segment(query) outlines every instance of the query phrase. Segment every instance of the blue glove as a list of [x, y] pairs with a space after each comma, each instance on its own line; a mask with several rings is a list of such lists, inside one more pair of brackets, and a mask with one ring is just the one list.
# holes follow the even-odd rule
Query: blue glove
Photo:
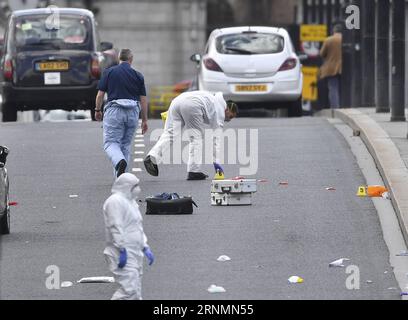
[[149, 247], [144, 247], [143, 250], [144, 255], [145, 255], [149, 262], [147, 263], [150, 265], [152, 265], [154, 261], [155, 258], [154, 257], [153, 253]]
[[215, 171], [220, 173], [224, 173], [224, 171], [220, 164], [214, 162], [213, 164], [214, 166]]
[[118, 268], [124, 268], [127, 262], [127, 252], [125, 248], [124, 248], [120, 250], [120, 254], [119, 259]]

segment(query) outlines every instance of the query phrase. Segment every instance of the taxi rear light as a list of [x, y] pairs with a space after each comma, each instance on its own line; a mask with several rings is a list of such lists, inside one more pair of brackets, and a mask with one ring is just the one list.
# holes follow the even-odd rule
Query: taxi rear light
[[219, 65], [211, 58], [207, 58], [203, 60], [205, 67], [209, 70], [219, 72], [223, 72], [223, 71]]
[[12, 80], [13, 74], [13, 67], [12, 60], [8, 58], [6, 58], [4, 62], [4, 78], [7, 80]]
[[97, 57], [93, 57], [92, 59], [91, 66], [91, 75], [95, 78], [99, 78], [101, 73], [99, 60], [98, 59]]

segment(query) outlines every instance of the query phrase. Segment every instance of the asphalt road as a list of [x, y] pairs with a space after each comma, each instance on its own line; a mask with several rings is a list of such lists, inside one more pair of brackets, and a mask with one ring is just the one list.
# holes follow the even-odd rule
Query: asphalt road
[[[399, 290], [388, 289], [398, 287], [389, 262], [389, 253], [385, 244], [376, 210], [370, 199], [356, 197], [357, 186], [365, 184], [365, 180], [348, 145], [341, 134], [323, 118], [304, 117], [300, 119], [268, 118], [242, 118], [232, 122], [230, 128], [259, 128], [259, 170], [254, 177], [268, 181], [258, 184], [259, 190], [254, 196], [252, 206], [232, 207], [214, 207], [210, 206], [210, 181], [186, 181], [185, 165], [160, 166], [161, 174], [157, 179], [143, 172], [138, 174], [142, 181], [142, 197], [168, 191], [193, 196], [199, 206], [191, 216], [144, 216], [144, 226], [150, 245], [156, 256], [156, 263], [150, 267], [145, 264], [143, 283], [143, 299], [399, 299]], [[108, 196], [113, 179], [111, 167], [102, 150], [102, 131], [100, 123], [84, 122], [65, 122], [61, 123], [28, 123], [0, 124], [0, 142], [10, 147], [11, 151], [8, 162], [11, 185], [11, 201], [18, 201], [18, 206], [12, 208], [12, 233], [1, 238], [0, 295], [1, 299], [109, 299], [115, 290], [115, 284], [77, 284], [76, 281], [85, 276], [109, 276], [102, 253], [104, 246], [104, 235], [101, 206]], [[346, 268], [328, 268], [329, 262], [344, 257], [351, 258], [349, 264], [358, 266], [360, 273], [360, 290], [346, 289]], [[50, 290], [45, 286], [48, 275], [45, 271], [48, 265], [59, 266], [61, 281], [73, 281], [73, 287]], [[212, 283], [226, 288], [226, 293], [210, 294], [206, 290]], [[238, 175], [239, 165], [225, 165], [226, 174], [230, 177]], [[294, 274], [306, 280], [301, 284], [288, 284], [288, 278]], [[226, 262], [216, 262], [217, 257], [224, 254], [233, 260]], [[148, 150], [152, 144], [146, 134], [144, 151]], [[152, 129], [163, 124], [158, 120], [149, 122]], [[213, 175], [212, 166], [206, 165], [205, 170]], [[288, 186], [278, 185], [282, 181], [288, 181]], [[325, 187], [335, 187], [335, 191], [327, 191]]]

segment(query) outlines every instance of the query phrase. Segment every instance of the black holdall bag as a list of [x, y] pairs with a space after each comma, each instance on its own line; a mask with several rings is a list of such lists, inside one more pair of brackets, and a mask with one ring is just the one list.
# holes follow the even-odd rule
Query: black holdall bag
[[150, 197], [146, 197], [146, 215], [152, 214], [150, 215], [182, 214], [193, 214], [193, 205], [198, 207], [193, 200], [191, 196], [185, 197], [179, 197], [176, 193], [171, 194], [163, 193], [163, 194]]

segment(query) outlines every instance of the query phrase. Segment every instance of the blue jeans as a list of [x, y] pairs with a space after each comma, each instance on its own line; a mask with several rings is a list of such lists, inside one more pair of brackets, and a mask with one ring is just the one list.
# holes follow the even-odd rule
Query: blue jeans
[[135, 132], [137, 128], [140, 110], [139, 106], [130, 108], [121, 106], [117, 104], [108, 105], [105, 109], [103, 121], [103, 137], [104, 149], [110, 160], [115, 171], [117, 165], [123, 158], [129, 166], [130, 159], [130, 152], [132, 140]]
[[341, 76], [337, 75], [335, 76], [327, 77], [328, 88], [328, 92], [330, 108], [340, 108], [340, 77]]

